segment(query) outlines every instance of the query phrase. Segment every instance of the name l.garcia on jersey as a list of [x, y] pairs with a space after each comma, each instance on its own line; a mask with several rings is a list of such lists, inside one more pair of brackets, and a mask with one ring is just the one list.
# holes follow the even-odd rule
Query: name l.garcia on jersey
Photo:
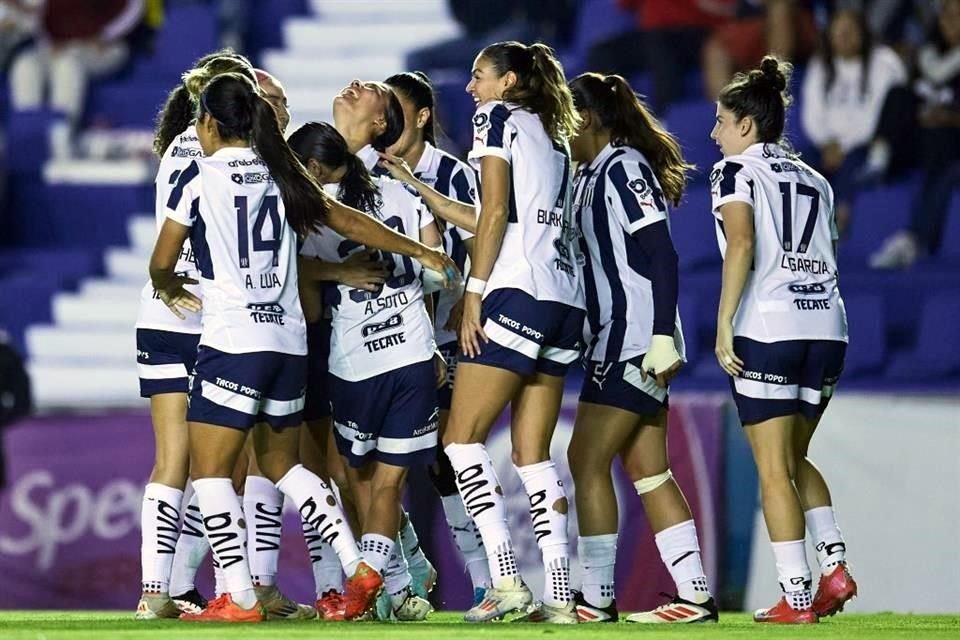
[[832, 275], [829, 264], [825, 261], [817, 259], [796, 257], [785, 254], [781, 257], [780, 268], [794, 272], [804, 272], [819, 275]]

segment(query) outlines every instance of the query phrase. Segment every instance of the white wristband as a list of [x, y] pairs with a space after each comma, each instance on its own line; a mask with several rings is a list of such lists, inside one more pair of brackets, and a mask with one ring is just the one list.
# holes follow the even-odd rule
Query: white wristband
[[486, 289], [487, 281], [474, 277], [469, 277], [466, 286], [466, 291], [468, 292], [482, 295]]

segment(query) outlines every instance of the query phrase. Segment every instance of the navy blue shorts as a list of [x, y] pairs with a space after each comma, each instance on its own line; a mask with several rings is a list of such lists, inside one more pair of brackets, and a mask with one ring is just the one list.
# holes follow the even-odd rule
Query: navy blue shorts
[[201, 344], [191, 384], [187, 420], [247, 430], [258, 423], [266, 423], [275, 429], [297, 426], [303, 422], [304, 397], [308, 357], [272, 352], [229, 354]]
[[438, 388], [438, 406], [441, 411], [449, 411], [451, 406], [452, 394], [456, 368], [458, 363], [459, 353], [459, 346], [457, 342], [450, 342], [438, 347], [438, 350], [443, 357], [447, 364], [447, 372], [446, 379], [443, 385]]
[[153, 329], [136, 329], [137, 349], [137, 364], [141, 397], [148, 398], [154, 395], [168, 393], [188, 393], [189, 375], [193, 370], [197, 357], [199, 334], [179, 333]]
[[734, 337], [734, 353], [745, 362], [740, 377], [731, 378], [731, 386], [741, 422], [745, 424], [753, 424], [777, 417], [801, 414], [812, 419], [819, 418], [826, 409], [842, 372], [847, 344], [840, 341], [816, 340], [799, 340], [765, 343], [742, 337]]
[[410, 467], [430, 464], [436, 461], [438, 437], [438, 413], [435, 369], [432, 359], [381, 374], [365, 380], [352, 382], [330, 375], [334, 428], [338, 450], [347, 459], [352, 467], [358, 467], [374, 461], [402, 467]]
[[461, 354], [461, 362], [470, 362], [510, 370], [525, 376], [541, 373], [556, 376], [564, 376], [572, 363], [578, 359], [580, 353], [585, 311], [562, 303], [538, 300], [518, 289], [499, 289], [490, 294], [483, 302], [481, 312], [482, 326], [490, 342], [481, 346], [482, 353], [474, 359]]
[[645, 381], [641, 373], [642, 355], [626, 361], [618, 362], [604, 362], [590, 361], [586, 363], [586, 369], [580, 397], [580, 401], [622, 409], [649, 418], [655, 418], [662, 409], [668, 407], [669, 390], [657, 387], [654, 377], [648, 375]]
[[304, 411], [304, 420], [310, 422], [331, 416], [328, 373], [332, 326], [331, 320], [324, 319], [307, 325], [307, 334], [308, 356], [306, 395]]

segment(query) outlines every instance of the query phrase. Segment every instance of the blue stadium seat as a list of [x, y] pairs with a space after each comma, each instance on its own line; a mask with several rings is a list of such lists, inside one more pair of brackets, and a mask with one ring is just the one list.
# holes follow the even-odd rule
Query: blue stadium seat
[[582, 0], [577, 11], [577, 16], [573, 34], [569, 48], [560, 55], [567, 77], [571, 78], [582, 72], [591, 70], [585, 68], [586, 55], [592, 45], [611, 38], [616, 35], [636, 29], [636, 23], [633, 15], [619, 7], [616, 0]]
[[686, 272], [704, 268], [715, 268], [721, 263], [721, 256], [717, 245], [714, 218], [711, 213], [711, 197], [708, 187], [695, 184], [688, 189], [680, 205], [673, 211], [670, 219], [672, 236], [679, 258], [681, 271]]
[[924, 304], [919, 324], [915, 333], [916, 342], [913, 348], [899, 353], [890, 360], [886, 373], [887, 379], [906, 380], [941, 380], [945, 377], [960, 374], [960, 325], [957, 321], [960, 316], [960, 293], [953, 292], [929, 297]]
[[854, 295], [844, 297], [849, 326], [850, 341], [846, 354], [843, 376], [853, 378], [878, 373], [882, 368], [887, 359], [886, 331], [887, 327], [884, 300], [882, 296], [874, 294]]
[[960, 186], [959, 184], [953, 196], [946, 224], [944, 229], [942, 243], [940, 251], [936, 259], [944, 261], [954, 265], [960, 261]]
[[852, 219], [848, 235], [843, 241], [840, 248], [841, 256], [848, 255], [863, 263], [872, 252], [876, 251], [889, 236], [905, 227], [909, 219], [911, 205], [916, 189], [915, 179], [905, 182], [899, 182], [864, 191], [859, 194], [854, 203]]

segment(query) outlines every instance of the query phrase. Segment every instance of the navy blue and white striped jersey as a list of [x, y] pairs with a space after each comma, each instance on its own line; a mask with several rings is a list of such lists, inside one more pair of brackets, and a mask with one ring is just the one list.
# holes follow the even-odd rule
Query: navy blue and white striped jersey
[[584, 309], [583, 295], [577, 264], [576, 230], [572, 218], [570, 153], [566, 144], [551, 139], [538, 116], [516, 105], [499, 101], [491, 101], [479, 107], [473, 119], [474, 129], [473, 147], [469, 154], [471, 165], [479, 171], [481, 186], [484, 178], [480, 162], [484, 156], [494, 156], [509, 162], [511, 174], [508, 221], [497, 260], [488, 279], [485, 296], [501, 288], [515, 288], [526, 292], [538, 300], [558, 302]]
[[[191, 125], [174, 139], [165, 151], [161, 159], [155, 181], [155, 213], [158, 231], [166, 218], [166, 204], [180, 174], [196, 159], [203, 157], [195, 126]], [[200, 314], [181, 309], [185, 318], [181, 319], [174, 315], [166, 305], [157, 297], [152, 285], [148, 280], [141, 293], [141, 299], [136, 327], [142, 329], [151, 329], [183, 333], [197, 334], [201, 332], [201, 323]], [[197, 280], [197, 273], [190, 241], [184, 243], [175, 271]], [[197, 285], [188, 285], [185, 289], [199, 296], [201, 291]]]
[[[607, 144], [589, 165], [579, 167], [575, 180], [574, 203], [577, 222], [581, 231], [580, 243], [585, 259], [583, 267], [587, 312], [584, 335], [589, 360], [608, 362], [626, 361], [646, 353], [653, 335], [654, 305], [648, 259], [631, 235], [648, 226], [661, 221], [669, 222], [668, 208], [656, 176], [641, 152], [631, 147]], [[677, 313], [674, 334], [677, 351], [683, 359], [685, 352], [680, 319]]]
[[[435, 147], [428, 142], [414, 171], [416, 177], [445, 196], [467, 204], [476, 204], [476, 175], [471, 167], [448, 153]], [[463, 294], [462, 283], [460, 287], [443, 289], [438, 294], [438, 300], [435, 315], [435, 331], [437, 344], [441, 345], [456, 341], [456, 334], [444, 328], [449, 319], [450, 311]], [[475, 235], [471, 232], [446, 223], [442, 235], [444, 250], [453, 259], [465, 280], [469, 272], [469, 259], [464, 242]]]
[[166, 216], [176, 222], [191, 227], [190, 237], [200, 278], [200, 288], [203, 300], [201, 344], [228, 353], [275, 352], [296, 355], [306, 355], [306, 331], [298, 290], [297, 259], [297, 237], [287, 221], [282, 197], [266, 165], [251, 148], [226, 147], [206, 158], [194, 160], [181, 173], [166, 202]]
[[[436, 348], [432, 324], [423, 301], [420, 263], [408, 257], [395, 254], [381, 254], [379, 258], [386, 262], [391, 273], [386, 283], [376, 292], [351, 288], [345, 285], [329, 286], [325, 292], [325, 301], [334, 312], [328, 372], [342, 380], [353, 381], [363, 380], [432, 358]], [[383, 223], [398, 232], [419, 241], [421, 229], [433, 223], [434, 219], [420, 198], [410, 193], [403, 184], [390, 178], [373, 177], [381, 193], [379, 216]], [[322, 232], [309, 234], [301, 249], [301, 255], [315, 257], [326, 262], [342, 262], [356, 251], [365, 251], [364, 247], [325, 227]], [[328, 194], [336, 198], [339, 184], [324, 185]]]
[[734, 322], [734, 334], [762, 342], [794, 340], [847, 340], [846, 316], [839, 290], [834, 243], [838, 238], [832, 189], [825, 178], [778, 145], [757, 143], [749, 147], [741, 154], [729, 156], [715, 165], [711, 174], [712, 206], [721, 254], [727, 250], [720, 207], [731, 202], [742, 202], [752, 207], [754, 232], [754, 266], [749, 275]]

